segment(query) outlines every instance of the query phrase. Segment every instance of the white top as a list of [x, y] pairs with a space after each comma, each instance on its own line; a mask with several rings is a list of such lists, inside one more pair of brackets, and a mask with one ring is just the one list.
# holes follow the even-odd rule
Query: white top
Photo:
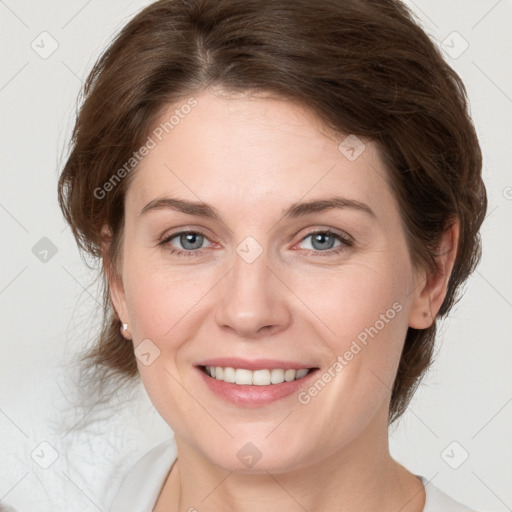
[[[177, 448], [173, 438], [158, 445], [142, 456], [128, 472], [122, 481], [108, 512], [152, 512], [172, 465], [177, 457]], [[451, 498], [431, 483], [424, 477], [420, 475], [416, 475], [425, 486], [426, 500], [423, 512], [476, 512]]]

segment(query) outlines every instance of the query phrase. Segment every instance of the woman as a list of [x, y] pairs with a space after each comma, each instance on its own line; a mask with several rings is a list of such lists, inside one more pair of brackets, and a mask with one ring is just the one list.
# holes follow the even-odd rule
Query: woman
[[128, 23], [96, 64], [84, 87], [84, 100], [75, 125], [70, 155], [59, 181], [59, 202], [80, 247], [104, 262], [105, 289], [103, 329], [89, 364], [112, 372], [102, 378], [140, 378], [154, 406], [176, 435], [147, 454], [127, 475], [112, 504], [111, 511], [322, 510], [367, 510], [415, 512], [470, 511], [391, 458], [388, 446], [388, 426], [402, 415], [431, 361], [437, 319], [446, 315], [457, 299], [457, 293], [480, 259], [479, 229], [487, 207], [479, 143], [467, 109], [464, 85], [399, 0], [251, 0], [162, 0], [148, 6]]

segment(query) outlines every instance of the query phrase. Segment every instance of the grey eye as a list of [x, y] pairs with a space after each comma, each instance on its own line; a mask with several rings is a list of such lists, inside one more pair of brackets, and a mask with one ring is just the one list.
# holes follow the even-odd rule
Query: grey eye
[[338, 236], [329, 233], [321, 232], [317, 232], [309, 235], [303, 239], [303, 244], [307, 240], [311, 240], [310, 247], [306, 247], [306, 249], [311, 249], [321, 251], [332, 249], [335, 245], [335, 243], [338, 239], [338, 245], [342, 244], [341, 243]]
[[204, 241], [204, 236], [200, 234], [196, 233], [187, 233], [179, 235], [179, 239], [180, 243], [184, 249], [189, 250], [193, 250], [197, 249], [201, 247]]

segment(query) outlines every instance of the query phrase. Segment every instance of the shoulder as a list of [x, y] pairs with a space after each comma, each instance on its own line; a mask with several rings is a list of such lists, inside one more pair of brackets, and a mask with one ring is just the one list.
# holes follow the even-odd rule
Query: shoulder
[[169, 471], [177, 456], [177, 451], [174, 439], [170, 439], [156, 446], [140, 457], [134, 465], [130, 468], [121, 482], [113, 500], [110, 505], [109, 512], [126, 512], [127, 509], [133, 512], [146, 512], [152, 509], [164, 483]]
[[426, 498], [425, 506], [422, 512], [478, 512], [453, 499], [438, 488], [426, 478], [420, 475], [416, 475], [422, 482], [425, 488]]

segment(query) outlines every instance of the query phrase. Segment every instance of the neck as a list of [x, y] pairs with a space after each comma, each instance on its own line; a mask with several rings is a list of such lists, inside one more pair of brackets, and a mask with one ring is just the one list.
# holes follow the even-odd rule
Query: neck
[[179, 457], [173, 466], [159, 497], [155, 511], [164, 510], [171, 512], [213, 512], [218, 510], [256, 512], [263, 510], [268, 512], [299, 511], [318, 512], [328, 510], [350, 511], [409, 512], [422, 512], [425, 504], [425, 492], [422, 482], [393, 459], [388, 450], [387, 423], [382, 437], [382, 425], [372, 422], [363, 434], [327, 457], [287, 472], [271, 472], [263, 470], [258, 473], [240, 473], [224, 470], [207, 459], [181, 438], [176, 437]]

